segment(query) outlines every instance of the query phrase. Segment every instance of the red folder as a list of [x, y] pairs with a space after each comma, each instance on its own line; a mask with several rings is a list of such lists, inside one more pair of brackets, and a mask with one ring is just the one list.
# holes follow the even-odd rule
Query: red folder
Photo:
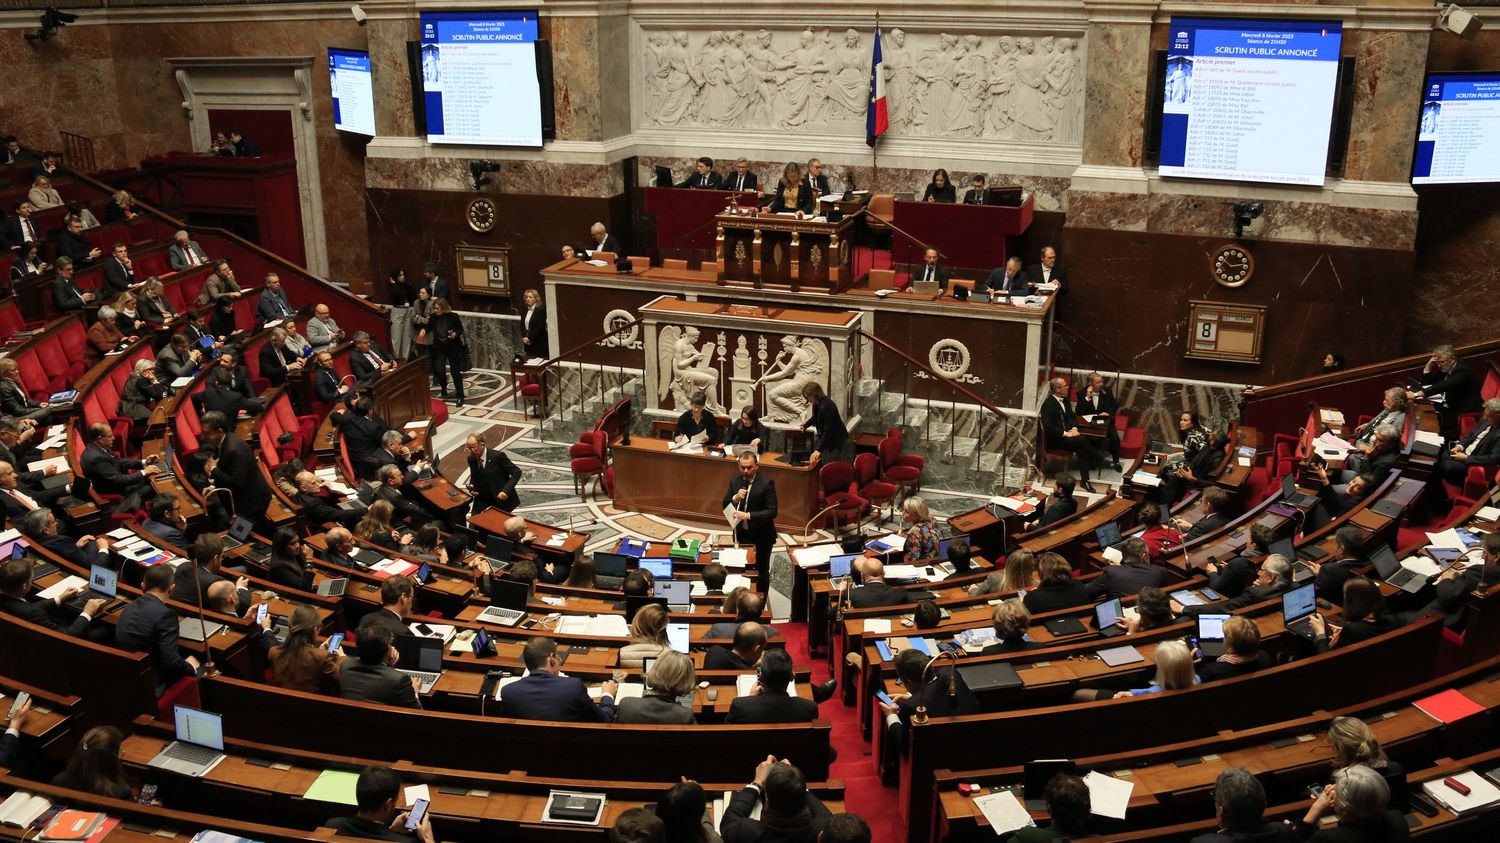
[[1470, 699], [1456, 689], [1451, 689], [1414, 702], [1414, 705], [1430, 716], [1444, 723], [1451, 723], [1485, 710], [1483, 706]]

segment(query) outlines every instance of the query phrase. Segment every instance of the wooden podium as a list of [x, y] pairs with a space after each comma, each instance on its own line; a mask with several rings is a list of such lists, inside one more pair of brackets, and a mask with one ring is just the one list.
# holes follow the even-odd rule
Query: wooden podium
[[831, 291], [850, 278], [849, 236], [854, 224], [852, 216], [833, 223], [813, 218], [799, 219], [790, 215], [754, 213], [750, 214], [720, 214], [715, 217], [717, 256], [720, 267], [718, 278], [720, 286], [731, 280], [754, 283], [757, 289], [765, 283], [789, 285], [795, 293], [805, 286]]

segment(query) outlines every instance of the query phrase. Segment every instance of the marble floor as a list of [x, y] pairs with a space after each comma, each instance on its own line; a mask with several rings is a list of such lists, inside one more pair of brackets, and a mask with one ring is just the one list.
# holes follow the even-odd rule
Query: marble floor
[[[612, 549], [622, 537], [635, 536], [667, 541], [681, 537], [713, 540], [721, 545], [733, 542], [723, 523], [689, 521], [615, 509], [602, 488], [589, 484], [582, 499], [574, 488], [566, 445], [538, 440], [536, 417], [527, 417], [512, 393], [508, 373], [475, 369], [465, 377], [465, 407], [454, 407], [450, 393], [450, 419], [438, 429], [433, 446], [444, 476], [461, 485], [467, 482], [468, 468], [462, 444], [468, 435], [483, 434], [488, 446], [502, 448], [524, 472], [517, 494], [521, 504], [517, 513], [535, 521], [589, 535], [585, 552]], [[792, 573], [786, 549], [797, 544], [798, 537], [782, 532], [771, 561], [771, 611], [778, 620], [789, 614]], [[949, 516], [981, 506], [988, 499], [929, 486], [920, 492], [941, 524]], [[1094, 479], [1096, 488], [1119, 487], [1120, 473], [1106, 469]], [[829, 531], [815, 531], [817, 540], [832, 537]], [[865, 531], [873, 536], [878, 530], [867, 521]], [[886, 520], [886, 528], [896, 528], [897, 520]]]

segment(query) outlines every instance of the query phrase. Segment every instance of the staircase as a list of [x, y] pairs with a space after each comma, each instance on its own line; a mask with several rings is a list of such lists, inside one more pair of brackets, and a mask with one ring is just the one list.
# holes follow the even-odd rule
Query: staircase
[[[630, 398], [634, 407], [646, 406], [644, 373], [638, 370], [592, 365], [577, 365], [564, 363], [549, 367], [545, 374], [544, 388], [548, 397], [548, 410], [539, 427], [538, 437], [545, 441], [569, 444], [577, 441], [579, 434], [594, 427], [603, 413], [623, 399]], [[632, 433], [645, 433], [645, 424], [638, 414], [632, 417]]]

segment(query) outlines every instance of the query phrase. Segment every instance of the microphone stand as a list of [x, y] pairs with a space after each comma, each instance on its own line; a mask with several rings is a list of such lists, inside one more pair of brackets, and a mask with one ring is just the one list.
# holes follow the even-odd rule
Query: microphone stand
[[937, 656], [933, 657], [923, 669], [920, 686], [915, 693], [918, 703], [915, 714], [912, 719], [915, 724], [925, 724], [929, 720], [925, 703], [925, 690], [929, 681], [928, 677], [937, 663], [945, 659], [951, 663], [948, 685], [948, 696], [952, 699], [956, 698], [956, 682], [958, 662], [957, 656], [950, 651], [941, 650]]
[[798, 540], [799, 544], [804, 547], [810, 544], [813, 537], [810, 531], [811, 525], [824, 515], [831, 511], [839, 508], [843, 504], [832, 504], [817, 512], [805, 525], [802, 533]]

